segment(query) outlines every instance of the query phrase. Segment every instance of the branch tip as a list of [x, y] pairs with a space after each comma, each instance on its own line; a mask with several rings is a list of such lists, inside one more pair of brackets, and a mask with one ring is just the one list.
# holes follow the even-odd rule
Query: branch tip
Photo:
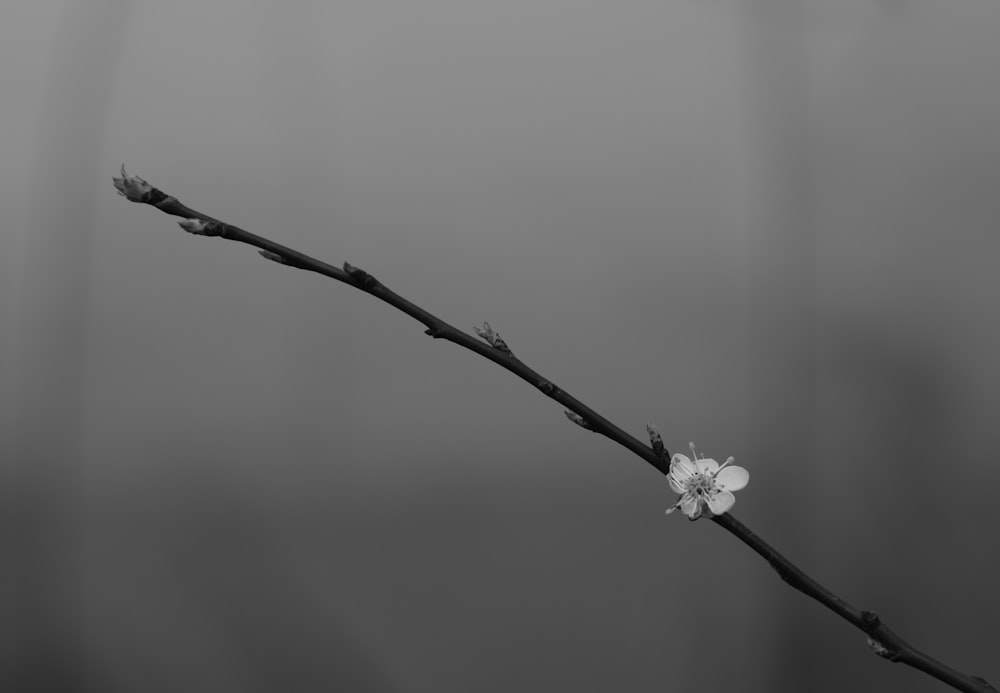
[[154, 189], [148, 182], [138, 176], [130, 176], [126, 171], [124, 164], [121, 164], [121, 177], [113, 177], [113, 183], [119, 195], [125, 197], [130, 201], [135, 202], [148, 202], [151, 194]]

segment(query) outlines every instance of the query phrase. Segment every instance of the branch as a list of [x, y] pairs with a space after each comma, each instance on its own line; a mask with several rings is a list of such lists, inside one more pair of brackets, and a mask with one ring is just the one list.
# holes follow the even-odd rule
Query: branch
[[[449, 341], [476, 353], [514, 374], [566, 408], [566, 417], [580, 426], [610, 439], [634, 453], [665, 475], [670, 471], [670, 456], [654, 427], [647, 427], [652, 445], [647, 446], [526, 365], [515, 356], [505, 341], [488, 324], [474, 328], [480, 340], [456, 328], [392, 291], [369, 273], [346, 262], [339, 268], [189, 208], [137, 176], [129, 176], [122, 165], [121, 177], [112, 179], [119, 194], [133, 202], [149, 204], [168, 214], [184, 218], [178, 225], [194, 235], [216, 236], [258, 247], [261, 257], [278, 263], [328, 276], [369, 294], [405, 313], [426, 326], [425, 333], [432, 337]], [[866, 634], [869, 647], [880, 657], [913, 667], [959, 690], [970, 693], [997, 692], [984, 678], [961, 673], [914, 648], [885, 625], [876, 613], [857, 609], [818, 583], [730, 514], [711, 515], [712, 520], [762, 556], [788, 585], [817, 601]]]

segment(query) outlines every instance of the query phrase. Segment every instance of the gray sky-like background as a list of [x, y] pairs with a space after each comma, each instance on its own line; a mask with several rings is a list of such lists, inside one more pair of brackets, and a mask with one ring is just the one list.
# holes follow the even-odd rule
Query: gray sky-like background
[[692, 440], [711, 458], [733, 456], [752, 473], [733, 513], [847, 601], [878, 611], [903, 637], [960, 669], [1000, 682], [996, 659], [1000, 451], [1000, 273], [1000, 5], [964, 0], [459, 1], [243, 2], [34, 0], [0, 9], [0, 683], [2, 690], [274, 692], [942, 690], [935, 681], [872, 656], [859, 633], [784, 585], [762, 561], [713, 524], [662, 516], [675, 497], [645, 462], [566, 421], [559, 406], [483, 359], [423, 335], [419, 323], [344, 285], [263, 261], [249, 247], [184, 234], [167, 215], [116, 196], [110, 181], [121, 163], [190, 206], [338, 265], [346, 259], [463, 330], [488, 320], [524, 361], [640, 438], [652, 420], [675, 452]]

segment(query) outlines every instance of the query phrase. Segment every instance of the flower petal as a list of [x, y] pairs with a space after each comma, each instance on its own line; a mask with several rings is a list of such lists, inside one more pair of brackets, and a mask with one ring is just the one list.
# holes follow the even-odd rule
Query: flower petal
[[721, 491], [714, 494], [710, 494], [707, 498], [707, 504], [712, 513], [716, 515], [721, 515], [728, 511], [735, 503], [735, 496], [731, 493], [727, 491]]
[[676, 454], [671, 458], [670, 474], [678, 483], [683, 483], [696, 473], [697, 469], [695, 465], [685, 456], [680, 454]]
[[686, 490], [683, 485], [679, 483], [674, 479], [673, 474], [668, 474], [667, 479], [669, 485], [672, 491], [678, 494], [684, 494]]
[[683, 497], [679, 503], [681, 511], [690, 518], [693, 519], [697, 518], [701, 511], [701, 505], [699, 502], [697, 497], [689, 494]]
[[709, 458], [703, 458], [696, 461], [696, 463], [698, 472], [702, 473], [713, 474], [719, 469], [719, 465], [716, 460]]
[[743, 488], [748, 484], [749, 478], [749, 472], [744, 468], [737, 466], [728, 466], [719, 471], [715, 478], [716, 486], [725, 491], [737, 491]]

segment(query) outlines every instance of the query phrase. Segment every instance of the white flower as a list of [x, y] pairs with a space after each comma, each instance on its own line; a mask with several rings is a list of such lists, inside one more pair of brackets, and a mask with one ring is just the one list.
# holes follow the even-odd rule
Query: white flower
[[728, 511], [736, 501], [733, 492], [744, 488], [749, 480], [749, 472], [740, 466], [728, 466], [735, 460], [731, 456], [721, 467], [714, 459], [698, 458], [693, 442], [691, 448], [694, 460], [680, 454], [673, 455], [667, 479], [672, 490], [682, 496], [675, 505], [667, 510], [667, 514], [679, 509], [692, 520], [697, 519], [701, 514], [703, 505], [707, 505], [712, 514], [720, 515]]

